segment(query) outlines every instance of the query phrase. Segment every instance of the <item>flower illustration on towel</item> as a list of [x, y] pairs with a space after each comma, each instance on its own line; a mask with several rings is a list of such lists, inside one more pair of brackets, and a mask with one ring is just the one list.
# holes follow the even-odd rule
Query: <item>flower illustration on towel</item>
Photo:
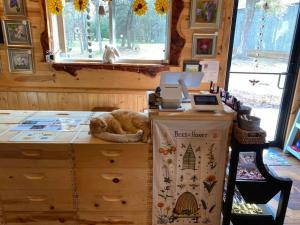
[[162, 155], [166, 155], [171, 154], [176, 152], [176, 147], [169, 144], [168, 145], [162, 146], [159, 148], [159, 153], [164, 154]]
[[208, 175], [210, 176], [206, 176], [208, 177], [203, 181], [204, 187], [208, 192], [208, 193], [212, 193], [211, 192], [216, 184], [217, 182], [216, 177], [213, 175]]

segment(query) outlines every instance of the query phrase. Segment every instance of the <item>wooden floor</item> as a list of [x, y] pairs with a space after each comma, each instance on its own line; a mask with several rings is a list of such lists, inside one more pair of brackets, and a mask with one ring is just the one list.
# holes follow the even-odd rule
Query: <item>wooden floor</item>
[[[283, 177], [288, 177], [292, 179], [293, 181], [293, 186], [291, 192], [289, 203], [284, 224], [287, 225], [300, 225], [300, 161], [288, 154], [286, 154], [282, 156], [284, 157], [293, 165], [291, 166], [272, 166], [270, 167], [278, 176]], [[269, 203], [273, 206], [277, 205], [278, 201], [273, 200]]]

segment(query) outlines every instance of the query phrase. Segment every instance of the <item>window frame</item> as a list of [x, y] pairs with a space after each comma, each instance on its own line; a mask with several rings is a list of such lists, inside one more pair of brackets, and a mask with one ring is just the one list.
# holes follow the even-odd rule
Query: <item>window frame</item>
[[[47, 13], [47, 18], [49, 25], [48, 29], [50, 37], [49, 46], [53, 52], [57, 53], [58, 51], [62, 53], [66, 53], [65, 29], [63, 16], [62, 13], [58, 15], [52, 15], [51, 13]], [[137, 59], [120, 59], [115, 63], [122, 64], [164, 64], [168, 64], [170, 57], [171, 30], [172, 12], [172, 8], [171, 6], [167, 16], [166, 33], [166, 40], [165, 59], [160, 60], [158, 59], [141, 60]], [[112, 1], [108, 1], [109, 11], [109, 38], [110, 38], [109, 42], [111, 45], [115, 45], [116, 38], [115, 35], [115, 30], [114, 9], [112, 6]], [[57, 60], [55, 60], [55, 63], [103, 63], [102, 57], [98, 58], [83, 58], [85, 59], [60, 58]], [[54, 33], [53, 25], [56, 25], [59, 34], [58, 39], [58, 43], [59, 44], [55, 43], [53, 32]], [[170, 0], [170, 4], [172, 7], [173, 0]], [[58, 44], [59, 48], [56, 48]]]
[[[126, 71], [145, 74], [143, 75], [154, 77], [160, 72], [165, 71], [169, 71], [169, 66], [179, 66], [179, 60], [181, 53], [186, 41], [179, 33], [177, 29], [177, 26], [180, 16], [184, 9], [184, 0], [173, 0], [172, 5], [172, 17], [170, 23], [171, 34], [170, 37], [170, 49], [169, 64], [151, 64], [153, 65], [145, 64], [107, 64], [96, 62], [98, 63], [55, 63], [51, 63], [53, 69], [57, 71], [63, 71], [73, 76], [77, 76], [78, 75], [77, 71], [86, 68], [98, 70], [113, 70]], [[50, 50], [50, 26], [48, 18], [48, 12], [46, 4], [46, 1], [41, 1], [42, 10], [42, 14], [44, 22], [44, 31], [42, 31], [40, 37], [40, 41], [42, 48], [43, 57], [43, 61], [46, 62], [47, 56]]]

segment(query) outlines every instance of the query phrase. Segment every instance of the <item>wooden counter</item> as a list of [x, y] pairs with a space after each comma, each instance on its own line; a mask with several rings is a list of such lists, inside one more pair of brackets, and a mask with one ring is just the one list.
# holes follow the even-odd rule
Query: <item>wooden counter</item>
[[[89, 118], [100, 114], [91, 112], [49, 111], [24, 111], [0, 110], [0, 206], [3, 224], [14, 225], [28, 224], [33, 225], [84, 224], [125, 224], [150, 225], [152, 220], [152, 144], [138, 143], [131, 143], [125, 144], [106, 142], [89, 135]], [[52, 141], [38, 142], [20, 142], [13, 139], [20, 131], [12, 131], [11, 129], [28, 118], [66, 118], [81, 119], [79, 127], [72, 131], [59, 132]], [[158, 113], [151, 110], [150, 115], [154, 118], [185, 119], [198, 119], [232, 120], [232, 113], [195, 113], [188, 111], [181, 113]]]
[[[151, 145], [142, 143], [124, 144], [106, 142], [89, 135], [89, 117], [101, 114], [92, 112], [22, 111], [0, 110], [0, 202], [3, 224], [15, 225], [23, 224], [36, 225], [77, 224], [78, 220], [82, 224], [146, 224], [150, 219], [150, 203], [151, 197], [150, 193], [151, 179], [150, 173], [151, 169]], [[20, 122], [29, 119], [42, 118], [64, 118], [81, 119], [80, 125], [72, 131], [61, 131], [50, 141], [40, 142], [14, 141], [14, 137], [22, 132], [10, 130]]]
[[187, 103], [185, 103], [181, 105], [185, 110], [182, 112], [162, 112], [158, 110], [154, 109], [152, 109], [148, 110], [150, 117], [151, 118], [170, 119], [174, 119], [179, 120], [177, 119], [192, 120], [201, 120], [206, 121], [204, 120], [225, 121], [231, 121], [235, 119], [236, 113], [231, 108], [226, 105], [224, 105], [224, 110], [218, 111], [205, 111], [199, 112], [195, 111], [191, 108], [191, 104]]

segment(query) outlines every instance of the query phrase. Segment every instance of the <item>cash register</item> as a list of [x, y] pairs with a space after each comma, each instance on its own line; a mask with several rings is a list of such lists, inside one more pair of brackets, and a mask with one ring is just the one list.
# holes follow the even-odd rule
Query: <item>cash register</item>
[[161, 74], [160, 84], [162, 101], [161, 102], [160, 111], [184, 111], [183, 106], [182, 108], [181, 103], [191, 103], [192, 109], [196, 111], [209, 111], [222, 110], [223, 106], [219, 94], [214, 94], [203, 92], [192, 94], [188, 94], [188, 88], [198, 88], [204, 76], [204, 72], [165, 72]]

